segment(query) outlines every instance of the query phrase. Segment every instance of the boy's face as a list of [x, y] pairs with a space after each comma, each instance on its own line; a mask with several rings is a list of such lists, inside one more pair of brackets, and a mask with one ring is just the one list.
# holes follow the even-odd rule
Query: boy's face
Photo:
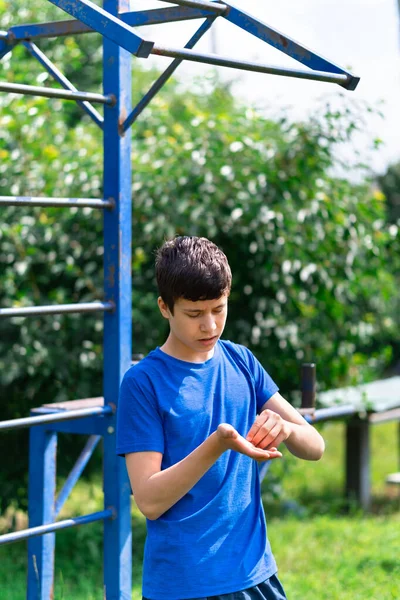
[[174, 303], [174, 314], [172, 314], [162, 298], [158, 298], [158, 305], [163, 316], [170, 321], [170, 334], [165, 345], [165, 350], [177, 358], [193, 362], [204, 362], [213, 355], [214, 346], [223, 332], [227, 316], [228, 295], [224, 295], [217, 299], [211, 300], [200, 300], [195, 302], [181, 298]]

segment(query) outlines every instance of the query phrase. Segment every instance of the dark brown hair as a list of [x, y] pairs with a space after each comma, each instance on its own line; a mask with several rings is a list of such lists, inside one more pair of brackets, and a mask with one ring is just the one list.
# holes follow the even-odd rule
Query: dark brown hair
[[174, 303], [180, 298], [192, 301], [217, 299], [226, 293], [230, 294], [232, 276], [228, 261], [224, 253], [212, 242], [206, 238], [191, 236], [181, 236], [165, 242], [158, 250], [156, 256], [156, 276], [160, 296], [173, 314]]

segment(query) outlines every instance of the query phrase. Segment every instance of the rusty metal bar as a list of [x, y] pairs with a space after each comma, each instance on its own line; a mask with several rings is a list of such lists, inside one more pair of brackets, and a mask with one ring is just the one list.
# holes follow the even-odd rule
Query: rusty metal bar
[[202, 63], [233, 68], [241, 70], [277, 75], [326, 82], [335, 83], [345, 87], [349, 84], [350, 76], [342, 74], [335, 74], [318, 71], [307, 71], [278, 67], [246, 61], [240, 61], [218, 56], [213, 54], [201, 54], [185, 49], [179, 50], [162, 46], [154, 45], [151, 53], [155, 55], [163, 56]]
[[114, 311], [115, 307], [114, 303], [110, 302], [98, 302], [53, 305], [47, 306], [36, 306], [16, 308], [0, 308], [0, 317], [21, 317], [41, 315], [78, 313], [85, 313], [101, 311], [105, 311], [110, 312]]
[[77, 100], [97, 102], [108, 105], [113, 105], [116, 99], [111, 95], [105, 96], [101, 94], [86, 92], [75, 92], [53, 88], [33, 86], [21, 84], [16, 84], [5, 82], [0, 82], [0, 91], [27, 95], [40, 96], [50, 98], [57, 98], [69, 100]]

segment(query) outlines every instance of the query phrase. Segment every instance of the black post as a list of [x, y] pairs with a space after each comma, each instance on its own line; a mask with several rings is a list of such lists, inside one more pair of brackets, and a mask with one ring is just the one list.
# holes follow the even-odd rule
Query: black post
[[301, 369], [301, 403], [302, 415], [307, 413], [311, 414], [315, 411], [316, 388], [316, 367], [315, 363], [303, 363]]
[[353, 501], [365, 511], [369, 510], [371, 498], [370, 489], [370, 461], [369, 438], [369, 423], [368, 419], [364, 420], [358, 419], [352, 419], [347, 423], [346, 430], [346, 497], [350, 503]]

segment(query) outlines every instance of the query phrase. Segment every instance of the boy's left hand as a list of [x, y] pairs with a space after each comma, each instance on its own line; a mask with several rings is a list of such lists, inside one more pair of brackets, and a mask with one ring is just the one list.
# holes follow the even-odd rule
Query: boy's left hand
[[245, 438], [256, 447], [266, 450], [272, 447], [276, 448], [289, 437], [291, 430], [291, 426], [290, 422], [286, 421], [277, 413], [268, 409], [266, 409], [259, 414]]

